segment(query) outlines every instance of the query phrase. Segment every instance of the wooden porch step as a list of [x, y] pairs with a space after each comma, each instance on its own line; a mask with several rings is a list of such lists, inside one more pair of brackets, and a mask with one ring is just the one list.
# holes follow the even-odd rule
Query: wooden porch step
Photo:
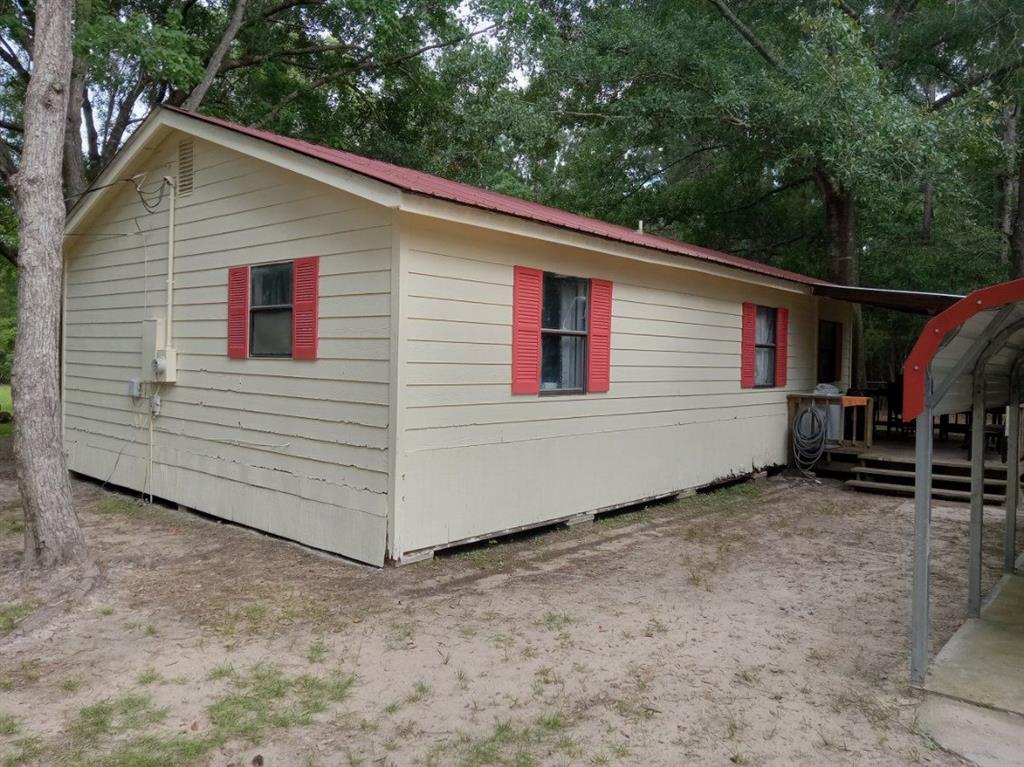
[[[875, 456], [868, 454], [863, 454], [859, 457], [862, 464], [867, 465], [890, 466], [907, 466], [912, 471], [916, 463], [914, 456]], [[940, 471], [956, 476], [969, 477], [971, 466], [970, 462], [966, 460], [942, 459], [933, 459], [933, 472]], [[1006, 468], [1004, 464], [985, 463], [985, 476], [1006, 477]]]
[[[851, 468], [852, 473], [895, 477], [900, 478], [915, 479], [915, 474], [914, 470], [894, 469], [856, 465]], [[953, 482], [970, 485], [970, 475], [954, 474], [942, 474], [933, 472], [933, 482], [939, 481], [944, 482]], [[984, 485], [1000, 485], [1005, 487], [1007, 480], [994, 477], [985, 476]]]
[[[914, 486], [854, 479], [846, 481], [845, 486], [853, 489], [890, 494], [913, 496], [914, 492]], [[957, 490], [942, 488], [932, 488], [932, 494], [934, 498], [969, 502], [971, 494], [969, 490]], [[1002, 504], [1005, 500], [1004, 495], [984, 493], [984, 502], [991, 504]]]

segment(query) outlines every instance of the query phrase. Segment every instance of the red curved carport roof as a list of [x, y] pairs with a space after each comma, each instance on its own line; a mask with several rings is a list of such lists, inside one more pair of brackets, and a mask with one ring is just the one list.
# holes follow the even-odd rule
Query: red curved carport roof
[[981, 312], [1024, 300], [1024, 278], [978, 289], [929, 320], [914, 346], [904, 365], [903, 421], [908, 423], [924, 411], [928, 368], [945, 339], [971, 318]]
[[409, 192], [551, 225], [637, 246], [698, 259], [805, 285], [828, 285], [825, 281], [718, 251], [667, 238], [637, 232], [626, 227], [619, 226], [422, 172], [338, 150], [169, 106], [161, 108], [264, 141], [329, 163]]

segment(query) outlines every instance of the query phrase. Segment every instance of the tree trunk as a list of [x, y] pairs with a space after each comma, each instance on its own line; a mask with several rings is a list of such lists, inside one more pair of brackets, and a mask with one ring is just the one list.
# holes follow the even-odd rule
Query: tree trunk
[[[1011, 277], [1016, 278], [1024, 277], [1024, 194], [1017, 195], [1015, 212], [1012, 216], [1009, 238], [1009, 247], [1011, 266]], [[1024, 191], [1024, 156], [1018, 156], [1017, 180], [1018, 188]]]
[[[855, 286], [859, 284], [859, 254], [857, 250], [855, 236], [855, 201], [852, 194], [826, 170], [816, 169], [814, 176], [822, 197], [825, 217], [826, 249], [829, 261], [831, 280], [837, 284]], [[863, 331], [863, 319], [860, 305], [854, 305], [852, 310], [853, 364], [851, 387], [859, 390], [864, 387], [866, 359], [862, 341]]]
[[[1018, 124], [1020, 109], [1019, 105], [1015, 105], [1004, 113], [1001, 141], [1005, 155], [1006, 164], [997, 181], [996, 227], [1002, 235], [1005, 241], [1001, 254], [1004, 263], [1013, 259], [1012, 250], [1012, 239], [1014, 228], [1014, 210], [1020, 208], [1018, 200], [1020, 186], [1017, 161], [1018, 149]], [[1015, 264], [1012, 268], [1012, 276], [1021, 276], [1018, 268]]]
[[64, 196], [68, 211], [76, 203], [86, 188], [85, 171], [81, 137], [83, 104], [86, 84], [85, 79], [84, 64], [76, 57], [73, 61], [68, 100], [68, 107], [64, 134], [63, 165]]
[[25, 569], [49, 569], [85, 561], [85, 543], [74, 507], [62, 441], [58, 356], [63, 266], [62, 242], [65, 213], [62, 191], [62, 160], [72, 60], [71, 43], [72, 0], [39, 0], [36, 7], [33, 65], [24, 105], [24, 141], [19, 172], [15, 177], [14, 186], [19, 225], [19, 251], [17, 325], [13, 379], [14, 411], [17, 419], [14, 434], [15, 460], [25, 516]]
[[922, 195], [922, 241], [927, 244], [931, 242], [932, 238], [934, 218], [934, 186], [931, 180], [926, 180], [923, 186]]
[[[931, 178], [926, 178], [922, 188], [922, 241], [927, 244], [932, 240], [934, 217], [934, 185]], [[929, 82], [924, 88], [929, 110], [931, 110], [936, 98], [936, 90], [934, 84]]]

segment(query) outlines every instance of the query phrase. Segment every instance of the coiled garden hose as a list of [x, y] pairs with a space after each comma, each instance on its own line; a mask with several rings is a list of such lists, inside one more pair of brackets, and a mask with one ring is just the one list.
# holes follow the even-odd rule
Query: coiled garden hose
[[796, 465], [799, 470], [806, 474], [811, 471], [823, 454], [826, 440], [828, 417], [824, 408], [818, 406], [810, 405], [802, 408], [795, 417], [792, 429], [793, 435], [793, 452]]

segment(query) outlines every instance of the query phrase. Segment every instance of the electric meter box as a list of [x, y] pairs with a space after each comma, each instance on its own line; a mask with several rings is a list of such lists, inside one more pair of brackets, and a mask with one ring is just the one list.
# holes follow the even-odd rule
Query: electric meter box
[[141, 380], [151, 382], [171, 383], [176, 381], [177, 373], [177, 361], [176, 348], [164, 346], [165, 339], [163, 321], [157, 317], [143, 320], [142, 341]]

